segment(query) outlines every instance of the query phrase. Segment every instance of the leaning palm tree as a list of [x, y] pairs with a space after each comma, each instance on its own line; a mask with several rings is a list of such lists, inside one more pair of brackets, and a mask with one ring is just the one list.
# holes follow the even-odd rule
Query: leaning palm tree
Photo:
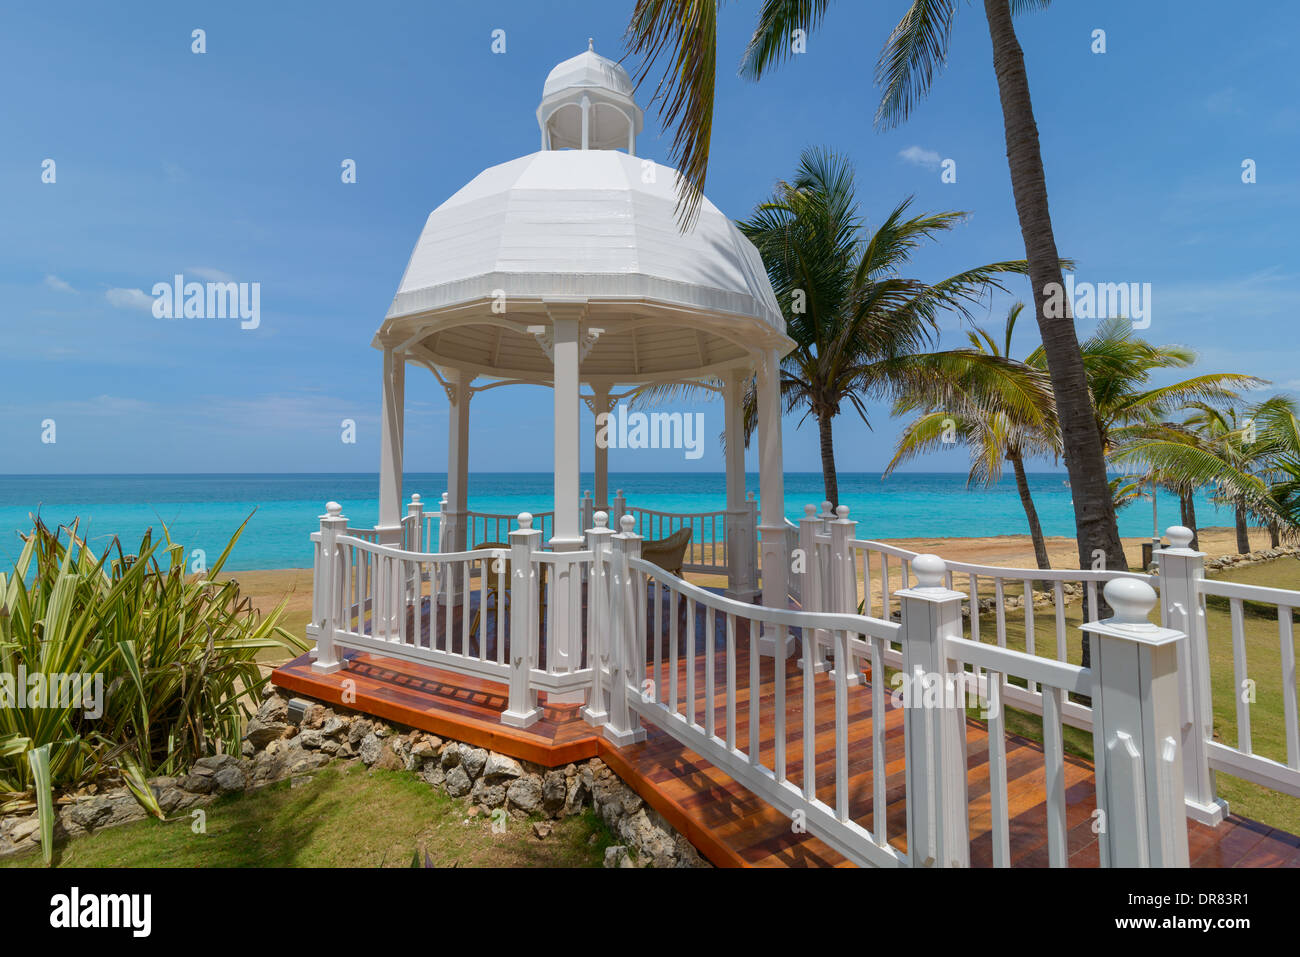
[[[967, 390], [974, 398], [954, 408], [939, 401], [933, 385], [942, 379], [923, 380], [894, 403], [893, 415], [904, 415], [921, 410], [899, 436], [894, 455], [884, 474], [889, 475], [902, 463], [957, 441], [968, 445], [971, 463], [967, 484], [990, 486], [1001, 480], [1004, 462], [1010, 462], [1030, 532], [1038, 568], [1051, 569], [1038, 512], [1033, 502], [1025, 468], [1025, 458], [1059, 454], [1060, 449], [1053, 402], [1044, 376], [1028, 364], [1017, 363], [1023, 377], [1010, 382], [1023, 390], [1023, 400], [1014, 404], [980, 402], [980, 397], [995, 393], [991, 388]], [[972, 348], [945, 353], [951, 366], [969, 356], [972, 365], [965, 374], [971, 378], [1005, 375], [1000, 368], [978, 362], [984, 355], [1010, 360], [1012, 333], [1025, 304], [1017, 302], [1007, 313], [1002, 342], [979, 326], [967, 334]]]
[[[1077, 537], [1081, 566], [1100, 547], [1111, 569], [1127, 569], [1110, 496], [1105, 460], [1071, 312], [1054, 319], [1045, 306], [1056, 290], [1064, 289], [1063, 276], [1050, 216], [1044, 169], [1022, 50], [1014, 28], [1013, 15], [1048, 6], [1051, 0], [984, 0], [1004, 121], [1004, 134], [1014, 197], [1028, 261], [1037, 318], [1057, 404], [1066, 464], [1074, 494]], [[661, 56], [668, 58], [655, 94], [663, 103], [663, 128], [675, 127], [671, 158], [682, 174], [679, 207], [684, 222], [690, 222], [698, 210], [708, 166], [716, 70], [718, 0], [637, 0], [628, 29], [630, 51], [643, 58], [638, 80], [648, 77]], [[881, 128], [904, 122], [945, 64], [958, 0], [913, 0], [887, 40], [877, 64], [876, 77], [884, 91], [874, 119]], [[793, 30], [812, 31], [822, 22], [830, 0], [765, 0], [741, 65], [741, 74], [756, 80], [791, 55]]]
[[1213, 487], [1216, 499], [1233, 507], [1238, 553], [1249, 553], [1249, 518], [1253, 516], [1269, 526], [1276, 544], [1284, 527], [1292, 537], [1300, 526], [1300, 510], [1296, 495], [1300, 488], [1300, 435], [1294, 402], [1284, 396], [1275, 396], [1244, 410], [1194, 403], [1191, 414], [1180, 429], [1159, 425], [1129, 430], [1113, 458], [1128, 463], [1143, 463], [1186, 487]]

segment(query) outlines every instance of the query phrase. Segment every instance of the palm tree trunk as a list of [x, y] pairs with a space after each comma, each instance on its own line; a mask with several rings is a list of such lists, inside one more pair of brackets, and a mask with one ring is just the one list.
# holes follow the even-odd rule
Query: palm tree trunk
[[1191, 550], [1199, 550], [1199, 544], [1193, 492], [1180, 492], [1180, 513], [1182, 524], [1192, 532], [1192, 538], [1190, 544]]
[[1038, 515], [1032, 499], [1024, 467], [1022, 455], [1017, 451], [1008, 451], [1007, 457], [1012, 463], [1016, 484], [1028, 522], [1038, 568], [1043, 569], [1050, 569], [1051, 567]]
[[1242, 508], [1238, 507], [1235, 511], [1235, 518], [1237, 546], [1238, 553], [1243, 554], [1247, 554], [1251, 551], [1250, 547], [1246, 511]]
[[[1109, 570], [1128, 570], [1109, 491], [1103, 447], [1069, 306], [1063, 318], [1047, 318], [1045, 304], [1053, 287], [1063, 291], [1064, 283], [1052, 227], [1044, 171], [1022, 50], [1016, 36], [1008, 0], [984, 0], [1003, 115], [1008, 162], [1033, 290], [1036, 313], [1056, 403], [1068, 473], [1073, 492], [1080, 567], [1092, 568], [1094, 551], [1101, 549]], [[1088, 654], [1085, 640], [1085, 665]]]
[[1280, 545], [1280, 529], [1277, 521], [1271, 521], [1268, 526], [1270, 538], [1270, 544], [1272, 548], [1278, 548]]
[[837, 476], [834, 455], [832, 429], [832, 414], [828, 412], [818, 413], [820, 445], [825, 494], [826, 499], [831, 502], [832, 511], [839, 506]]

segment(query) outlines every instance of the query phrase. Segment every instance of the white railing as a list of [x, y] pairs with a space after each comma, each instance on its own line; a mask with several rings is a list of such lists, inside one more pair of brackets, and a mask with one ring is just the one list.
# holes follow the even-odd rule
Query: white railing
[[[1203, 581], [1200, 553], [1188, 551], [1176, 527], [1160, 557], [1160, 577], [1095, 571], [1018, 569], [953, 562], [854, 537], [846, 509], [807, 513], [797, 529], [806, 564], [796, 578], [805, 598], [803, 612], [746, 604], [692, 585], [641, 559], [636, 515], [626, 514], [617, 535], [597, 512], [584, 551], [544, 552], [531, 515], [518, 515], [508, 548], [447, 553], [408, 550], [356, 534], [332, 502], [312, 539], [315, 558], [311, 632], [317, 639], [315, 671], [341, 668], [340, 648], [423, 662], [509, 684], [504, 723], [525, 727], [539, 719], [538, 692], [556, 702], [585, 701], [584, 717], [620, 746], [643, 738], [642, 719], [658, 726], [779, 809], [802, 816], [808, 830], [859, 864], [952, 866], [969, 863], [965, 696], [977, 694], [988, 721], [993, 864], [1011, 862], [1004, 708], [1037, 712], [1043, 721], [1048, 859], [1054, 866], [1068, 863], [1062, 726], [1069, 723], [1093, 729], [1102, 865], [1187, 864], [1185, 814], [1213, 822], [1223, 809], [1213, 790], [1213, 771], [1232, 773], [1295, 795], [1300, 788], [1300, 724], [1296, 704], [1293, 610], [1300, 607], [1300, 592]], [[1249, 700], [1237, 701], [1237, 745], [1213, 742], [1208, 697], [1205, 601], [1228, 602], [1236, 688], [1250, 684], [1246, 614], [1262, 605], [1273, 608], [1280, 647], [1286, 763], [1254, 753]], [[907, 852], [888, 840], [886, 775], [866, 772], [886, 765], [887, 669], [898, 669], [904, 689], [950, 683], [963, 694], [955, 705], [904, 705]], [[1091, 667], [1072, 662], [1067, 598], [1077, 594], [1097, 607], [1099, 583], [1114, 617], [1077, 623], [1089, 636]], [[1046, 655], [1036, 646], [1033, 582], [1046, 582], [1056, 642]], [[1007, 583], [1024, 594], [1024, 648], [1008, 647]], [[850, 717], [870, 723], [869, 744], [850, 738]], [[1153, 585], [1160, 585], [1162, 628], [1145, 621], [1157, 599]], [[404, 536], [420, 533], [422, 519], [416, 501]], [[787, 669], [787, 649], [798, 645], [801, 661]], [[980, 595], [990, 584], [994, 606], [982, 611]]]
[[[1235, 705], [1235, 745], [1211, 739], [1205, 742], [1210, 768], [1240, 777], [1266, 787], [1300, 798], [1300, 710], [1297, 705], [1297, 676], [1294, 631], [1294, 612], [1300, 605], [1300, 592], [1197, 578], [1196, 585], [1201, 601], [1201, 621], [1205, 622], [1205, 603], [1215, 599], [1227, 603], [1230, 623], [1228, 635], [1207, 635], [1209, 642], [1230, 642], [1233, 679], [1230, 688]], [[1252, 710], [1261, 698], [1280, 693], [1286, 758], [1279, 760], [1257, 753], [1252, 735]], [[1276, 629], [1278, 649], [1276, 680], [1264, 677], [1274, 666], [1272, 662], [1253, 671], [1248, 656], [1246, 615], [1272, 620]]]
[[692, 533], [683, 567], [683, 571], [711, 574], [726, 574], [729, 568], [728, 555], [728, 513], [724, 510], [700, 513], [673, 513], [632, 506], [627, 506], [625, 514], [633, 516], [635, 532], [644, 539], [654, 540], [667, 538], [684, 528], [690, 528]]

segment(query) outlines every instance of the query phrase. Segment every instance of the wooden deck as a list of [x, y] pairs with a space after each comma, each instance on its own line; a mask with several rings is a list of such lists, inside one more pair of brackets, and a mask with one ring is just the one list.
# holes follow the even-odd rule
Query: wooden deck
[[[794, 832], [789, 819], [658, 728], [648, 724], [646, 742], [617, 749], [582, 719], [577, 705], [551, 706], [542, 694], [543, 718], [526, 731], [507, 727], [498, 720], [506, 705], [506, 686], [393, 659], [349, 654], [347, 668], [332, 675], [314, 675], [305, 654], [273, 672], [274, 684], [296, 693], [342, 706], [345, 679], [354, 682], [352, 708], [400, 724], [460, 740], [549, 767], [598, 756], [718, 866], [847, 866], [845, 859], [811, 834]], [[1191, 862], [1194, 867], [1265, 866], [1300, 867], [1300, 837], [1233, 815], [1217, 829], [1188, 821]], [[1007, 752], [1012, 862], [1020, 868], [1048, 865], [1043, 751], [1039, 745], [1019, 737], [1008, 737]], [[867, 683], [851, 693], [851, 809], [854, 819], [873, 829], [871, 731], [877, 710]], [[1097, 867], [1098, 853], [1091, 817], [1095, 806], [1093, 770], [1088, 762], [1066, 755], [1066, 792], [1070, 866]], [[990, 866], [992, 857], [986, 729], [979, 722], [968, 722], [971, 865]], [[890, 844], [905, 851], [905, 821], [902, 712], [886, 700], [879, 711], [886, 724], [887, 825]], [[816, 786], [821, 799], [833, 804], [833, 687], [827, 678], [817, 677]], [[802, 782], [801, 701], [803, 675], [796, 658], [785, 661], [789, 779]], [[771, 660], [764, 657], [761, 678], [760, 756], [769, 768], [774, 750], [772, 715], [777, 674]], [[747, 686], [737, 689], [736, 742], [747, 748], [749, 695]], [[696, 655], [696, 714], [704, 714], [704, 654]], [[720, 694], [715, 702], [715, 727], [725, 728], [725, 708]], [[744, 641], [738, 645], [737, 673], [748, 675]], [[685, 664], [678, 662], [679, 696], [685, 693]], [[670, 686], [667, 661], [659, 677], [665, 694]], [[725, 673], [719, 656], [714, 672]]]

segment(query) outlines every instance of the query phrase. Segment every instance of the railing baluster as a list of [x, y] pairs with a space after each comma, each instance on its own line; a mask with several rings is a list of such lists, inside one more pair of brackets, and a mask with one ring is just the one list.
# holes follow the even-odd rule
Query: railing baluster
[[508, 599], [509, 581], [506, 572], [507, 559], [500, 552], [493, 562], [497, 578], [496, 609], [496, 632], [497, 664], [506, 665], [505, 648], [505, 641], [507, 633], [504, 612], [504, 607]]
[[1054, 584], [1054, 594], [1056, 629], [1057, 647], [1057, 659], [1064, 662], [1067, 658], [1067, 639], [1064, 604], [1063, 585], [1058, 579]]
[[480, 585], [479, 590], [478, 627], [479, 659], [485, 663], [488, 659], [487, 624], [489, 619], [487, 598], [488, 592], [488, 579], [490, 571], [489, 564], [490, 558], [485, 556], [479, 560], [479, 575]]
[[[663, 695], [661, 686], [663, 674], [662, 667], [662, 645], [663, 641], [661, 587], [661, 583], [657, 577], [653, 580], [654, 608], [653, 649], [654, 675], [652, 687], [654, 693], [653, 698], [656, 703], [662, 703]], [[671, 591], [668, 596], [671, 603]]]
[[1042, 689], [1044, 757], [1049, 863], [1050, 867], [1064, 867], [1068, 865], [1068, 851], [1066, 825], [1065, 773], [1061, 716], [1063, 691], [1055, 687], [1044, 685]]
[[1238, 750], [1248, 755], [1253, 753], [1250, 717], [1250, 706], [1244, 693], [1246, 681], [1248, 677], [1243, 618], [1243, 603], [1241, 598], [1230, 598], [1230, 608], [1234, 677], [1234, 697], [1236, 704]]
[[1005, 605], [1003, 579], [996, 576], [994, 580], [995, 588], [995, 612], [997, 643], [999, 647], [1006, 647], [1006, 632]]
[[888, 845], [887, 800], [887, 764], [885, 751], [888, 707], [884, 681], [885, 661], [885, 640], [872, 635], [871, 642], [871, 694], [873, 807], [872, 827], [876, 843], [883, 848]]
[[1283, 687], [1283, 707], [1288, 766], [1300, 771], [1300, 710], [1297, 705], [1297, 678], [1293, 628], [1293, 609], [1288, 606], [1278, 606], [1279, 637], [1281, 648], [1281, 675]]
[[989, 752], [989, 763], [991, 824], [993, 867], [998, 868], [1011, 866], [1009, 842], [1009, 811], [1007, 787], [1007, 773], [1005, 725], [1001, 699], [1003, 673], [986, 671], [986, 693], [988, 720], [987, 737]]
[[[711, 737], [715, 734], [716, 720], [715, 710], [716, 682], [715, 668], [716, 648], [716, 616], [709, 614], [705, 626], [706, 643], [705, 652], [705, 693], [704, 728], [707, 735]], [[724, 622], [724, 627], [733, 627], [733, 616], [728, 614]]]
[[[773, 769], [777, 781], [785, 782], [787, 776], [786, 763], [786, 674], [785, 667], [786, 659], [779, 654], [773, 657], [774, 699], [774, 762]], [[782, 624], [777, 631], [778, 648], [786, 648], [789, 628]]]
[[[727, 685], [726, 708], [726, 744], [728, 751], [734, 751], [736, 747], [736, 637], [734, 623], [728, 622], [726, 638], [726, 677]], [[749, 624], [751, 640], [755, 629], [759, 623], [751, 618]]]
[[748, 719], [748, 743], [747, 750], [751, 765], [761, 766], [760, 714], [761, 696], [760, 671], [759, 634], [757, 630], [752, 630], [749, 635], [747, 646], [749, 661]]
[[688, 606], [687, 632], [683, 636], [686, 654], [686, 670], [685, 705], [688, 722], [693, 727], [696, 723], [695, 653], [696, 637], [696, 603], [692, 599]]
[[[1025, 652], [1032, 655], [1036, 653], [1036, 635], [1034, 613], [1034, 595], [1032, 585], [1033, 581], [1027, 578], [1024, 582], [1024, 600], [1025, 642]], [[1027, 688], [1031, 694], [1038, 691], [1036, 682], [1028, 679]]]
[[836, 816], [842, 822], [849, 821], [848, 707], [848, 677], [852, 669], [848, 648], [849, 634], [840, 628], [829, 633], [834, 650], [835, 694], [834, 708], [835, 720], [835, 766]]
[[670, 710], [673, 714], [679, 713], [678, 680], [679, 665], [680, 661], [678, 644], [679, 618], [677, 611], [679, 603], [685, 602], [685, 606], [689, 608], [689, 602], [679, 596], [674, 599], [673, 610], [669, 625], [670, 642], [669, 647], [669, 662]]

